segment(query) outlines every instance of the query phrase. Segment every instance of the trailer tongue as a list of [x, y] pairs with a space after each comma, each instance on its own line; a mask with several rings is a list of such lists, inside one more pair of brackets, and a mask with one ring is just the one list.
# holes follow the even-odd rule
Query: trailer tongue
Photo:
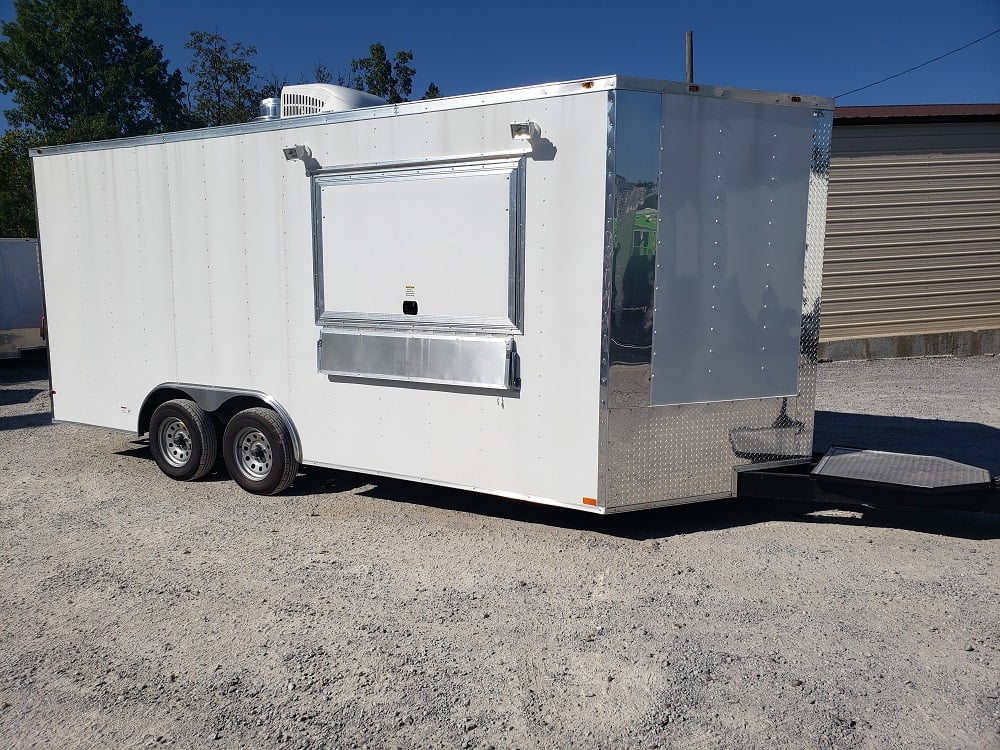
[[979, 511], [1000, 494], [1000, 485], [986, 470], [939, 457], [906, 454], [833, 446], [817, 462], [761, 469], [750, 466], [737, 470], [737, 496], [774, 498], [812, 502], [823, 502]]

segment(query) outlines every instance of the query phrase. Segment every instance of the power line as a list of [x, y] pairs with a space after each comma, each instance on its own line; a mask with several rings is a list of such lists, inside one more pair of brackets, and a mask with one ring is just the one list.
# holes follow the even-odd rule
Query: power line
[[981, 37], [932, 59], [882, 79], [837, 95], [837, 99], [880, 84], [926, 66], [981, 42], [988, 38], [1000, 33], [1000, 27]]

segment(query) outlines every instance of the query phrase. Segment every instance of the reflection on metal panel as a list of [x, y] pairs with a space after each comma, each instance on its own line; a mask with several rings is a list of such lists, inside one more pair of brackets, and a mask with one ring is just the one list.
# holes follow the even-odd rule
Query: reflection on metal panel
[[512, 338], [478, 337], [474, 338], [333, 331], [323, 330], [319, 341], [318, 366], [320, 372], [332, 375], [496, 389], [510, 389], [519, 387], [516, 352]]
[[[654, 278], [658, 236], [658, 187], [661, 126], [661, 95], [625, 91], [617, 93], [615, 106], [614, 165], [611, 279], [610, 277], [609, 362], [612, 374], [623, 365], [632, 366], [651, 362]], [[640, 403], [649, 404], [648, 382], [640, 395]], [[613, 399], [611, 406], [623, 405]], [[612, 382], [612, 392], [617, 392]]]
[[826, 300], [822, 328], [822, 340], [948, 332], [1000, 327], [1000, 122], [974, 123], [928, 123], [837, 126], [835, 132], [823, 286]]
[[664, 137], [660, 250], [657, 262], [651, 394], [654, 405], [793, 395], [797, 392], [806, 209], [813, 114], [809, 111], [693, 97], [664, 97]]
[[[804, 232], [806, 245], [798, 333], [798, 394], [780, 398], [725, 400], [711, 402], [607, 409], [606, 446], [602, 455], [607, 480], [601, 504], [609, 510], [635, 506], [682, 503], [706, 497], [730, 495], [733, 469], [738, 466], [810, 458], [812, 449], [823, 250], [832, 112], [817, 109], [810, 124], [812, 142]], [[625, 401], [644, 391], [648, 392], [651, 372], [648, 365], [617, 368], [609, 379], [608, 402]]]
[[475, 330], [513, 332], [520, 330], [522, 287], [524, 190], [522, 157], [445, 164], [370, 168], [323, 174], [313, 178], [313, 226], [317, 323], [428, 330]]

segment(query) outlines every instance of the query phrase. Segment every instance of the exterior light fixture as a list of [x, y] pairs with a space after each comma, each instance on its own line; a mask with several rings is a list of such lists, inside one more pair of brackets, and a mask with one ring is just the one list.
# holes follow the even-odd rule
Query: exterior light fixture
[[532, 121], [524, 122], [512, 122], [510, 125], [511, 135], [512, 139], [532, 142], [540, 140], [541, 136], [541, 129], [538, 124]]
[[311, 150], [308, 146], [302, 145], [294, 145], [289, 147], [283, 148], [283, 154], [288, 161], [300, 160], [304, 161], [312, 156]]

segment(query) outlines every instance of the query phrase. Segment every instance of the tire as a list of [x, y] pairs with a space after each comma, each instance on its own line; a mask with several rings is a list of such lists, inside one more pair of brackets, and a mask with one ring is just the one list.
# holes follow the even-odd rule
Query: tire
[[190, 481], [202, 478], [213, 468], [217, 459], [218, 440], [216, 428], [208, 414], [195, 402], [183, 398], [164, 402], [153, 413], [149, 426], [150, 446], [154, 459], [162, 472], [175, 480]]
[[283, 423], [273, 410], [261, 407], [247, 408], [236, 414], [227, 424], [223, 439], [223, 455], [226, 466], [231, 476], [238, 485], [250, 493], [265, 495], [277, 494], [291, 485], [298, 471], [299, 465], [294, 456], [291, 439]]

